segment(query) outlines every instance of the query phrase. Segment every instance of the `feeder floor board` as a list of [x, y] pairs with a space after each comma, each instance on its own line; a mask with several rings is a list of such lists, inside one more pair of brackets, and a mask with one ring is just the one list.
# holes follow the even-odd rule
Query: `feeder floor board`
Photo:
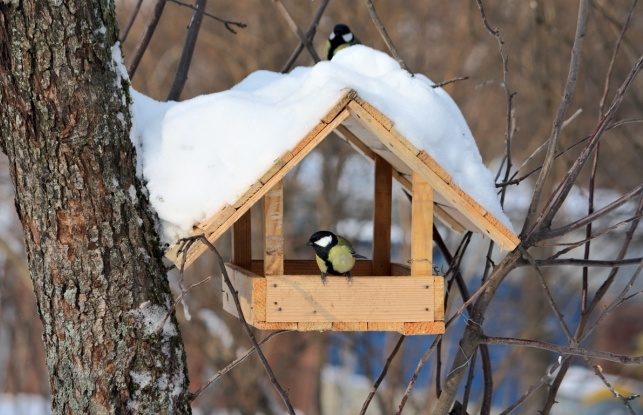
[[[444, 332], [444, 312], [443, 308], [444, 278], [439, 276], [354, 276], [350, 282], [346, 277], [328, 276], [325, 285], [317, 274], [303, 275], [261, 276], [231, 264], [226, 264], [226, 269], [239, 298], [246, 322], [258, 328], [269, 330], [286, 329], [302, 331], [318, 330], [355, 331], [397, 331], [404, 334], [438, 334]], [[237, 317], [237, 312], [232, 296], [224, 285], [223, 296], [224, 309]], [[392, 263], [394, 274], [407, 271], [408, 267]]]

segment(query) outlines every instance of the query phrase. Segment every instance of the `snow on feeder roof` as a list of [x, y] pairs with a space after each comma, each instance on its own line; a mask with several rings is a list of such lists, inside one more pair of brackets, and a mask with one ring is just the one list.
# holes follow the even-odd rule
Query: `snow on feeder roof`
[[332, 61], [321, 62], [312, 67], [299, 67], [288, 74], [260, 71], [252, 73], [232, 89], [179, 102], [160, 103], [134, 91], [132, 139], [139, 155], [139, 172], [146, 182], [151, 202], [161, 220], [163, 241], [171, 244], [180, 238], [204, 231], [210, 241], [217, 238], [295, 165], [334, 129], [362, 153], [381, 156], [393, 166], [395, 177], [408, 188], [412, 172], [418, 172], [435, 189], [435, 213], [452, 227], [461, 231], [467, 229], [487, 235], [505, 249], [513, 249], [518, 241], [498, 201], [492, 175], [484, 165], [470, 130], [458, 107], [442, 88], [432, 88], [433, 82], [421, 74], [413, 76], [401, 69], [396, 61], [384, 53], [359, 45], [340, 51]]

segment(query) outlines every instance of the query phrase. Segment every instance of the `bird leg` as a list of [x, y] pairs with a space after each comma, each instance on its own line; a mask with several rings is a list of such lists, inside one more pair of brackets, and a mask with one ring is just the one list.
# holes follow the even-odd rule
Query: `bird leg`
[[352, 283], [353, 279], [352, 281], [352, 275], [351, 271], [349, 271], [345, 273], [344, 274], [345, 277], [346, 275], [348, 283]]
[[321, 282], [322, 280], [323, 285], [327, 285], [327, 273], [325, 272], [321, 272], [320, 276], [321, 278]]

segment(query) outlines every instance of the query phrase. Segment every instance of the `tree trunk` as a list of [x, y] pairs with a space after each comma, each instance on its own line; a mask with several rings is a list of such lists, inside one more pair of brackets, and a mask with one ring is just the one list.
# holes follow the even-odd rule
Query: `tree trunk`
[[113, 1], [86, 1], [0, 0], [0, 148], [9, 156], [11, 175], [16, 191], [16, 206], [24, 231], [30, 272], [43, 327], [54, 413], [189, 413], [184, 349], [173, 313], [161, 330], [156, 328], [169, 310], [172, 300], [155, 230], [155, 221], [141, 184], [135, 176], [135, 154], [129, 138], [130, 122], [128, 83], [114, 57], [120, 62], [120, 49], [113, 46], [117, 38]]

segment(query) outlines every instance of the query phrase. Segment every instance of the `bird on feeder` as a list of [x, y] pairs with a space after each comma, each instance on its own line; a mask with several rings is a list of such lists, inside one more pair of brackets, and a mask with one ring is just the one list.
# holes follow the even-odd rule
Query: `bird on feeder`
[[310, 238], [307, 244], [313, 247], [316, 255], [315, 258], [321, 273], [321, 281], [326, 284], [326, 275], [345, 275], [350, 282], [351, 276], [351, 271], [355, 264], [355, 258], [366, 258], [363, 256], [355, 253], [350, 242], [343, 237], [335, 234], [329, 231], [316, 231]]
[[360, 44], [360, 42], [347, 25], [340, 23], [335, 25], [326, 42], [324, 49], [324, 55], [327, 60], [331, 60], [334, 55], [340, 50], [349, 46]]

